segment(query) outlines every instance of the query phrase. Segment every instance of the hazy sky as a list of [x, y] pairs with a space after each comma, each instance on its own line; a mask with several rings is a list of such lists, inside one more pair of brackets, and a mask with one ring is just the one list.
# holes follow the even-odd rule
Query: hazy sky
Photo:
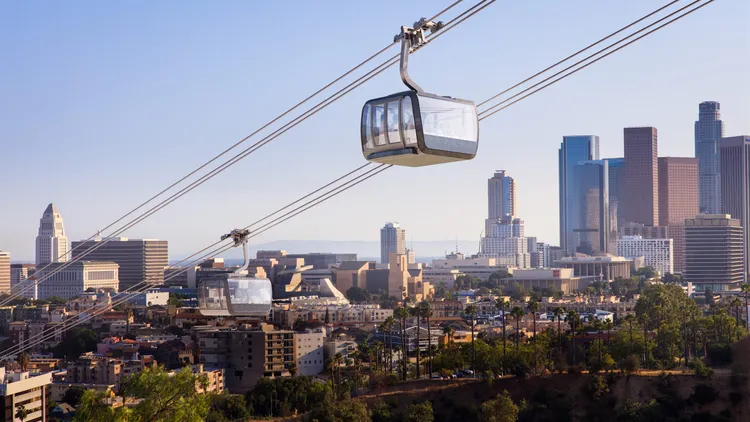
[[[0, 129], [2, 197], [0, 204], [0, 249], [10, 251], [14, 260], [31, 260], [39, 218], [51, 200], [60, 208], [70, 240], [83, 239], [387, 44], [400, 27], [444, 8], [450, 1], [232, 1], [183, 1], [75, 2], [32, 1], [0, 3]], [[376, 240], [384, 221], [399, 221], [413, 240], [474, 239], [479, 236], [486, 213], [486, 180], [497, 169], [505, 169], [519, 184], [519, 209], [528, 233], [554, 244], [558, 242], [557, 150], [563, 134], [599, 134], [603, 157], [621, 156], [623, 126], [657, 126], [661, 155], [693, 156], [693, 127], [699, 101], [720, 101], [728, 135], [750, 134], [750, 31], [750, 1], [717, 0], [696, 13], [481, 123], [479, 155], [472, 161], [425, 168], [394, 168], [333, 200], [262, 235], [255, 243], [284, 239]], [[358, 121], [364, 100], [404, 89], [394, 67], [126, 234], [130, 236], [169, 239], [172, 257], [202, 248], [230, 229], [247, 224], [362, 163]], [[643, 0], [513, 2], [501, 0], [413, 56], [410, 65], [413, 77], [425, 90], [479, 102], [666, 2]]]

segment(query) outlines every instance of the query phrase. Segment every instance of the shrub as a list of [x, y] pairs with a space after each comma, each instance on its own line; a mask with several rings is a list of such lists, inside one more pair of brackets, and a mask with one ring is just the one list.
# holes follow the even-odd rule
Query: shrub
[[627, 374], [631, 374], [639, 372], [640, 367], [640, 359], [635, 355], [630, 355], [624, 359], [619, 363], [619, 367]]
[[707, 365], [700, 359], [693, 359], [688, 365], [688, 367], [694, 370], [696, 375], [700, 378], [709, 379], [713, 377], [713, 372], [712, 368]]
[[713, 386], [703, 383], [702, 383], [695, 386], [693, 395], [691, 396], [692, 400], [699, 404], [706, 404], [714, 402], [719, 396], [719, 392]]
[[592, 379], [588, 386], [589, 392], [594, 400], [598, 400], [606, 393], [610, 391], [606, 380], [603, 376], [597, 375], [591, 378]]
[[732, 404], [736, 406], [737, 405], [744, 400], [744, 396], [742, 393], [733, 391], [729, 393], [729, 397]]

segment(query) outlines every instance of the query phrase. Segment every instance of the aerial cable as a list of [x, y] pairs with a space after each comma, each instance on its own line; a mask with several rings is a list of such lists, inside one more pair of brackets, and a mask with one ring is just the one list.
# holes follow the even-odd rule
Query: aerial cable
[[[491, 116], [504, 109], [568, 77], [610, 55], [663, 28], [705, 6], [716, 0], [708, 0], [692, 9], [664, 23], [634, 39], [579, 67], [524, 95], [498, 108], [497, 107], [511, 99], [539, 85], [538, 83], [491, 107], [480, 113], [480, 121]], [[691, 6], [705, 0], [696, 0], [686, 6], [671, 14], [666, 16], [658, 21], [659, 22]], [[601, 52], [617, 44], [623, 40], [621, 40], [599, 51]], [[592, 55], [583, 60], [586, 60], [592, 57]], [[558, 71], [553, 77], [560, 74]], [[582, 60], [575, 64], [580, 64]], [[548, 81], [551, 77], [543, 81]], [[490, 112], [494, 107], [496, 109]], [[567, 71], [570, 67], [565, 69]], [[653, 24], [645, 28], [652, 26]]]
[[[260, 141], [251, 146], [202, 177], [160, 203], [105, 238], [76, 258], [57, 268], [49, 274], [45, 275], [45, 279], [35, 281], [34, 285], [28, 285], [24, 289], [0, 302], [1, 307], [66, 268], [74, 262], [83, 258], [90, 253], [107, 243], [116, 236], [129, 229], [191, 191], [263, 146], [339, 99], [397, 62], [397, 55], [390, 59], [326, 99]], [[215, 157], [203, 165], [164, 190], [105, 228], [108, 228], [115, 224], [172, 188], [237, 146], [256, 134], [316, 95], [362, 66], [392, 46], [394, 42], [355, 67], [328, 85], [293, 107], [283, 114]], [[449, 25], [474, 9], [474, 12], [457, 22], [445, 31], [462, 22], [487, 6], [485, 5], [475, 11], [476, 7], [489, 0], [482, 0], [462, 14], [450, 21]], [[437, 14], [435, 18], [452, 8], [463, 0], [458, 0], [447, 7]], [[86, 240], [94, 239], [95, 235]], [[491, 0], [488, 4], [496, 1]]]
[[[4, 351], [1, 360], [18, 352], [17, 348], [26, 349], [42, 343], [50, 338], [85, 322], [107, 311], [113, 307], [130, 300], [134, 297], [154, 287], [151, 283], [152, 280], [145, 280], [118, 294], [118, 298], [110, 304], [99, 310], [94, 309], [92, 312], [68, 325], [52, 327], [33, 337], [26, 340], [23, 345], [16, 345]], [[378, 165], [364, 173], [358, 175], [353, 179], [337, 186], [327, 192], [287, 213], [278, 217], [255, 231], [251, 231], [250, 237], [254, 237], [277, 225], [334, 197], [372, 177], [390, 167], [390, 165]], [[294, 203], [300, 202], [316, 193], [358, 171], [370, 166], [372, 163], [367, 163], [341, 177], [285, 206], [273, 213], [245, 227], [252, 227], [263, 220], [288, 208]], [[231, 244], [212, 251], [195, 261], [193, 264], [201, 262], [207, 258], [226, 251], [236, 246]], [[168, 269], [176, 269], [179, 265], [218, 244], [223, 242], [223, 240], [207, 247], [174, 265]], [[190, 265], [167, 277], [164, 281], [168, 281], [190, 269]]]

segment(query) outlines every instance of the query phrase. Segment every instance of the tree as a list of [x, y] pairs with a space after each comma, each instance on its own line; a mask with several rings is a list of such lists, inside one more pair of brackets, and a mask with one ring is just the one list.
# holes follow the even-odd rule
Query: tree
[[519, 350], [520, 344], [520, 320], [524, 317], [525, 313], [520, 307], [516, 306], [511, 311], [511, 316], [515, 318], [516, 322], [516, 336], [515, 334], [516, 352], [520, 351]]
[[557, 319], [558, 323], [558, 346], [561, 350], [562, 348], [562, 339], [561, 322], [565, 315], [565, 311], [564, 308], [557, 306], [553, 311], [554, 318]]
[[[748, 307], [748, 295], [750, 292], [750, 283], [742, 283], [741, 286], [741, 290], [743, 294], [745, 301], [745, 308], [747, 311]], [[746, 329], [750, 328], [748, 325], [749, 321], [745, 320], [745, 325]]]
[[69, 388], [65, 393], [62, 398], [62, 402], [66, 403], [74, 407], [78, 407], [79, 404], [86, 390], [80, 387], [74, 386]]
[[506, 355], [506, 343], [507, 339], [506, 334], [506, 320], [505, 322], [506, 313], [505, 311], [510, 304], [502, 298], [498, 298], [495, 305], [498, 311], [501, 316], [502, 325], [503, 343], [503, 359]]
[[536, 323], [536, 313], [539, 309], [539, 303], [533, 300], [528, 303], [527, 307], [532, 315], [533, 321], [533, 334], [534, 356], [534, 364], [535, 368], [538, 367], [538, 350], [537, 346]]
[[72, 329], [59, 345], [53, 349], [53, 353], [57, 358], [76, 359], [83, 353], [95, 351], [99, 340], [97, 332], [84, 328], [77, 327]]
[[403, 307], [399, 307], [395, 313], [400, 322], [401, 340], [401, 344], [402, 352], [401, 356], [402, 370], [402, 380], [406, 381], [407, 377], [407, 368], [409, 347], [406, 343], [406, 320], [408, 317], [408, 311]]
[[575, 337], [576, 335], [576, 329], [580, 320], [579, 314], [575, 311], [569, 311], [566, 318], [570, 326], [571, 330], [571, 338], [573, 353], [573, 363], [575, 366], [577, 362], [576, 355], [577, 354], [576, 347]]
[[426, 319], [428, 334], [428, 355], [429, 369], [428, 373], [431, 377], [433, 371], [432, 366], [432, 344], [431, 339], [432, 339], [430, 327], [430, 319], [433, 315], [429, 302], [423, 300], [420, 304], [420, 315]]
[[704, 291], [705, 303], [709, 305], [711, 305], [715, 303], [713, 292], [711, 288], [707, 287]]
[[17, 361], [20, 366], [22, 371], [27, 371], [30, 360], [29, 355], [25, 352], [21, 352], [18, 357]]
[[173, 375], [169, 375], [163, 367], [145, 368], [142, 372], [131, 375], [123, 382], [122, 391], [125, 397], [131, 396], [143, 400], [132, 410], [136, 420], [161, 421], [204, 421], [209, 411], [209, 396], [205, 394], [198, 394], [195, 386], [200, 384], [205, 375], [197, 376], [187, 367]]
[[513, 422], [517, 421], [519, 412], [519, 407], [514, 403], [507, 390], [504, 390], [503, 394], [500, 394], [494, 399], [484, 402], [481, 407], [481, 422]]
[[310, 416], [312, 421], [331, 422], [371, 422], [371, 414], [366, 405], [362, 402], [354, 400], [341, 400], [336, 402], [326, 403], [313, 412]]
[[433, 422], [435, 418], [434, 417], [434, 413], [431, 401], [424, 401], [423, 403], [417, 404], [412, 404], [408, 406], [403, 416], [402, 420], [405, 422]]
[[249, 420], [252, 416], [248, 409], [244, 396], [240, 394], [233, 394], [224, 393], [220, 394], [212, 394], [211, 399], [210, 410], [207, 418], [207, 422], [225, 422], [239, 420]]
[[395, 318], [392, 316], [388, 316], [385, 320], [383, 324], [387, 334], [387, 340], [389, 352], [388, 355], [388, 371], [389, 373], [393, 372], [393, 341], [392, 331], [395, 324]]
[[15, 418], [17, 418], [24, 422], [26, 418], [27, 418], [29, 413], [25, 407], [24, 405], [18, 405], [16, 408]]
[[295, 362], [291, 362], [288, 367], [287, 369], [292, 377], [296, 377], [298, 372], [298, 370], [297, 366]]
[[330, 324], [330, 315], [329, 310], [327, 307], [326, 310], [324, 318], [324, 322], [326, 325]]
[[735, 328], [737, 342], [740, 338], [740, 330], [739, 332], [740, 324], [740, 309], [742, 305], [741, 300], [737, 297], [733, 297], [730, 302], [730, 307], [734, 309], [735, 313], [735, 319], [736, 323]]
[[475, 335], [475, 322], [477, 311], [476, 305], [471, 304], [466, 307], [465, 312], [467, 316], [471, 319], [471, 342], [472, 356], [471, 360], [472, 364], [472, 371], [475, 371], [476, 365]]
[[657, 273], [654, 267], [652, 266], [646, 266], [639, 268], [635, 273], [637, 276], [645, 278], [647, 280], [651, 279], [655, 277], [656, 277]]
[[629, 353], [632, 354], [634, 353], [633, 330], [633, 323], [636, 319], [634, 315], [633, 314], [629, 314], [625, 317], [625, 321], [628, 325], [628, 330], [630, 350]]
[[79, 404], [76, 408], [75, 416], [73, 420], [76, 422], [124, 422], [128, 419], [129, 409], [122, 407], [115, 409], [106, 401], [112, 393], [108, 392], [92, 390], [86, 390], [82, 396]]
[[346, 295], [348, 299], [354, 302], [366, 302], [370, 300], [370, 295], [365, 289], [355, 286], [354, 286], [347, 290]]
[[420, 377], [420, 357], [421, 353], [420, 330], [421, 325], [420, 322], [421, 312], [420, 314], [420, 309], [417, 305], [417, 307], [413, 307], [409, 309], [411, 317], [416, 317], [417, 322], [416, 329], [416, 378], [419, 379]]

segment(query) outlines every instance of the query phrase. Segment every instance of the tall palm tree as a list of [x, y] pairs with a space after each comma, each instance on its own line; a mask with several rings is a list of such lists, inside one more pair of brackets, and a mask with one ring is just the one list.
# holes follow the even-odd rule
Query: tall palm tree
[[21, 352], [18, 357], [17, 361], [23, 372], [27, 371], [28, 365], [30, 361], [29, 355], [25, 352]]
[[573, 352], [572, 357], [573, 355], [573, 364], [576, 365], [577, 363], [577, 355], [575, 338], [577, 326], [578, 322], [580, 318], [578, 313], [575, 311], [569, 311], [566, 318], [571, 328], [571, 340]]
[[502, 326], [503, 340], [503, 357], [507, 356], [506, 355], [506, 342], [507, 344], [506, 331], [505, 311], [509, 303], [502, 298], [498, 298], [495, 305], [501, 315]]
[[632, 354], [634, 349], [633, 334], [633, 322], [635, 321], [635, 317], [633, 314], [629, 314], [625, 316], [624, 320], [628, 323], [629, 327], [629, 338], [630, 350], [630, 354]]
[[521, 307], [517, 306], [510, 311], [511, 316], [515, 318], [516, 322], [516, 334], [515, 336], [516, 350], [518, 353], [520, 346], [520, 320], [524, 317], [525, 313]]
[[15, 418], [20, 419], [22, 422], [25, 421], [28, 416], [29, 412], [25, 407], [24, 405], [18, 405], [16, 409]]
[[730, 303], [730, 305], [735, 311], [736, 326], [735, 329], [737, 341], [739, 341], [740, 331], [739, 333], [740, 321], [740, 314], [739, 312], [742, 305], [742, 304], [741, 300], [737, 297], [733, 297]]
[[532, 315], [533, 321], [533, 334], [534, 356], [534, 365], [536, 369], [538, 366], [538, 351], [537, 346], [536, 323], [536, 314], [539, 309], [539, 303], [534, 300], [530, 300], [527, 305], [527, 308]]
[[416, 325], [416, 378], [419, 379], [420, 377], [420, 358], [421, 352], [420, 325], [420, 307], [416, 306], [409, 309], [410, 314], [412, 317], [416, 317], [417, 324]]
[[342, 383], [341, 374], [341, 364], [343, 361], [343, 357], [340, 353], [336, 353], [334, 357], [337, 375], [337, 387], [336, 389], [340, 397], [341, 393], [341, 381]]
[[648, 364], [648, 353], [649, 355], [648, 346], [648, 326], [649, 318], [645, 313], [638, 316], [638, 322], [642, 325], [644, 337], [644, 365]]
[[402, 354], [401, 352], [402, 374], [402, 380], [406, 381], [407, 375], [408, 349], [405, 338], [406, 336], [406, 320], [408, 317], [408, 312], [405, 307], [400, 307], [396, 310], [396, 314], [399, 319], [400, 323], [401, 339], [401, 346]]
[[[741, 290], [743, 293], [745, 301], [745, 308], [747, 311], [748, 305], [748, 295], [750, 292], [750, 283], [742, 283], [741, 286]], [[750, 321], [745, 320], [745, 324], [747, 330], [748, 324]]]
[[449, 347], [453, 342], [453, 338], [455, 331], [452, 327], [448, 326], [445, 326], [443, 330], [443, 334], [446, 335], [447, 339], [446, 343], [446, 347]]
[[433, 312], [431, 309], [430, 304], [427, 300], [420, 302], [420, 310], [421, 316], [425, 318], [427, 326], [428, 334], [428, 373], [431, 377], [432, 371], [432, 350], [430, 318], [433, 316]]
[[477, 312], [476, 304], [471, 304], [466, 307], [465, 312], [471, 319], [471, 336], [472, 358], [472, 371], [475, 371], [476, 366], [476, 362], [475, 343], [474, 345], [475, 337], [475, 319]]
[[395, 324], [395, 318], [392, 316], [390, 316], [385, 319], [385, 325], [387, 329], [388, 337], [388, 347], [389, 351], [388, 356], [388, 372], [391, 373], [393, 372], [393, 352], [392, 331]]
[[558, 306], [558, 307], [554, 308], [553, 312], [554, 318], [556, 318], [558, 322], [558, 346], [561, 351], [562, 347], [562, 341], [561, 322], [565, 314], [565, 312], [564, 308]]

